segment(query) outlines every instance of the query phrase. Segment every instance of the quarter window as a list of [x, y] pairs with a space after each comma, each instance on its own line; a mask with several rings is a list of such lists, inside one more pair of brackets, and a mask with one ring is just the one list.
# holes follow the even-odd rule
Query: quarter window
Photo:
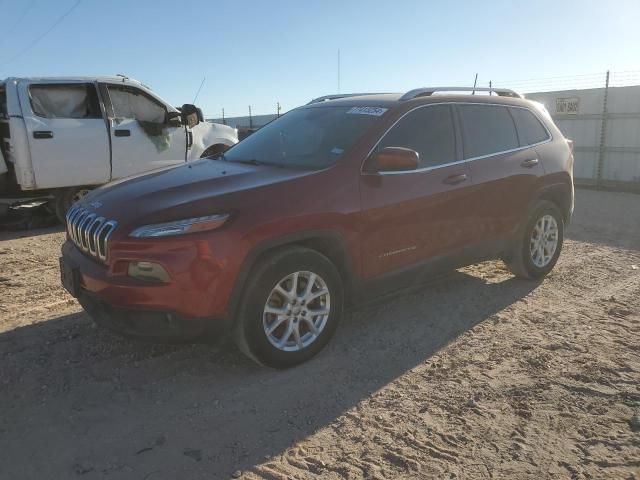
[[91, 84], [34, 84], [29, 87], [30, 100], [32, 109], [35, 115], [46, 118], [60, 118], [75, 119], [102, 118], [100, 107], [96, 91], [95, 86]]
[[402, 147], [414, 150], [419, 153], [420, 168], [431, 167], [456, 161], [455, 144], [455, 136], [450, 106], [444, 105], [433, 105], [419, 108], [410, 112], [399, 121], [383, 138], [379, 145], [378, 150], [388, 147]]
[[113, 110], [113, 114], [115, 118], [126, 119], [135, 119], [142, 122], [163, 123], [166, 121], [166, 111], [165, 107], [136, 88], [108, 85], [107, 87]]
[[513, 119], [506, 107], [489, 105], [476, 104], [474, 105], [459, 105], [459, 109], [462, 126], [464, 145], [464, 158], [472, 158], [506, 151], [520, 147]]
[[547, 140], [549, 136], [546, 130], [539, 120], [528, 109], [522, 108], [509, 108], [515, 122], [517, 128], [521, 146], [533, 145]]

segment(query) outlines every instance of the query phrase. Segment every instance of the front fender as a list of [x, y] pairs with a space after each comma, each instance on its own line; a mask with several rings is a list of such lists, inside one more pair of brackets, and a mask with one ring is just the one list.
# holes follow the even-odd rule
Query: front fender
[[228, 147], [235, 145], [238, 141], [237, 129], [225, 125], [208, 122], [202, 122], [191, 129], [193, 137], [193, 143], [188, 153], [187, 158], [189, 161], [198, 159], [207, 148], [214, 145], [222, 144]]

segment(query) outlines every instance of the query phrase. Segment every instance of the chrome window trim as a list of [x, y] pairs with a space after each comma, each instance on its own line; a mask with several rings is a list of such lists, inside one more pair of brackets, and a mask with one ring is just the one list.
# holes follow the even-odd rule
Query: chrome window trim
[[[420, 105], [406, 112], [391, 125], [382, 135], [370, 150], [361, 165], [361, 175], [379, 175], [383, 176], [419, 173], [423, 173], [447, 167], [466, 163], [474, 161], [527, 149], [553, 141], [554, 137], [545, 124], [532, 109], [524, 106], [518, 106], [499, 103], [477, 102], [461, 102], [439, 102]], [[510, 108], [518, 108], [528, 110], [542, 125], [548, 135], [547, 139], [537, 143], [516, 148], [484, 155], [455, 161], [433, 166], [425, 167], [413, 170], [407, 170], [383, 172], [364, 172], [364, 165], [378, 146], [390, 131], [407, 115], [421, 108], [431, 107], [438, 105], [481, 105], [496, 106]], [[517, 133], [517, 127], [514, 119], [514, 127]]]

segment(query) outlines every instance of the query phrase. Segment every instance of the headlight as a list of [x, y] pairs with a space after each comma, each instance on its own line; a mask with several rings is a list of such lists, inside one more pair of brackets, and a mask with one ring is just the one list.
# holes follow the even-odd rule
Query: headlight
[[229, 217], [228, 213], [215, 215], [192, 218], [163, 223], [146, 225], [135, 229], [128, 236], [138, 238], [171, 236], [213, 230], [223, 225]]

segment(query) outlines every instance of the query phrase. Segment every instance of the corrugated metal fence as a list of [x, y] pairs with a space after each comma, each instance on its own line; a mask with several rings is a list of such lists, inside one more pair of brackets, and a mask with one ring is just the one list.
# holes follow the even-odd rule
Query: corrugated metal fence
[[[565, 136], [574, 141], [575, 165], [574, 170], [576, 184], [640, 191], [640, 85], [624, 86], [611, 86], [627, 83], [640, 83], [640, 75], [618, 74], [608, 74], [590, 78], [583, 76], [564, 79], [559, 83], [566, 85], [574, 84], [587, 86], [602, 82], [600, 88], [585, 88], [526, 93], [526, 97], [544, 104]], [[520, 89], [517, 81], [510, 86], [518, 90], [529, 90], [535, 83]], [[549, 79], [546, 85], [551, 88], [554, 83]], [[499, 86], [507, 86], [504, 82]]]

